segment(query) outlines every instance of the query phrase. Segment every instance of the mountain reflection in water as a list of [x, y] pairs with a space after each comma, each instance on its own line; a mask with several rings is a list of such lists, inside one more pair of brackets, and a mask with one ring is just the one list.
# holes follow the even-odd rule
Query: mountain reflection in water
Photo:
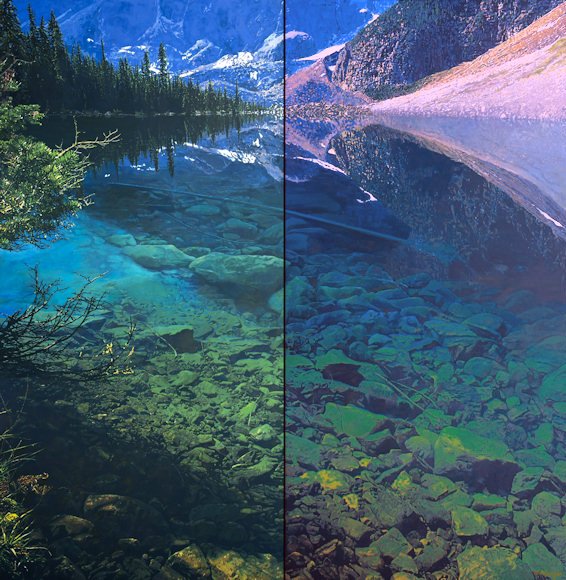
[[[553, 127], [548, 139], [515, 148], [508, 146], [512, 137], [528, 139], [527, 127], [518, 132], [497, 122], [482, 132], [506, 143], [498, 149], [465, 143], [434, 132], [432, 125], [413, 135], [369, 122], [363, 126], [336, 132], [324, 149], [304, 146], [308, 134], [322, 136], [314, 121], [288, 133], [287, 151], [296, 157], [315, 157], [311, 165], [328, 164], [324, 196], [335, 208], [333, 219], [346, 227], [328, 228], [301, 220], [287, 218], [286, 364], [287, 478], [287, 569], [290, 577], [363, 578], [405, 571], [423, 578], [429, 574], [453, 576], [462, 552], [488, 558], [492, 564], [508, 560], [520, 577], [531, 577], [526, 561], [538, 565], [539, 554], [547, 556], [558, 576], [564, 575], [563, 525], [558, 515], [536, 511], [544, 500], [558, 506], [566, 488], [566, 452], [563, 441], [566, 431], [566, 342], [565, 243], [560, 229], [566, 157]], [[301, 207], [309, 190], [315, 202], [320, 199], [319, 175], [310, 191], [308, 171], [301, 186], [304, 195], [292, 195], [300, 176], [287, 185], [287, 208]], [[378, 231], [404, 232], [403, 241], [381, 240], [347, 228], [353, 217]], [[549, 157], [533, 152], [555, 145]], [[361, 192], [375, 201], [360, 204]], [[532, 136], [547, 131], [532, 126]]]

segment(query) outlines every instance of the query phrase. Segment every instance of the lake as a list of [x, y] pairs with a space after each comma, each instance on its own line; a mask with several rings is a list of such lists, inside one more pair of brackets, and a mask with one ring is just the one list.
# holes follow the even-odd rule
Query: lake
[[[365, 119], [341, 128], [336, 120], [291, 119], [287, 146], [286, 233], [287, 258], [286, 309], [287, 572], [291, 578], [437, 577], [457, 578], [456, 565], [465, 578], [477, 578], [477, 565], [501, 570], [501, 577], [532, 578], [531, 568], [564, 578], [566, 558], [561, 502], [566, 488], [566, 251], [564, 235], [564, 126], [525, 123], [406, 118], [402, 119]], [[304, 219], [293, 211], [310, 213], [315, 219]]]
[[[93, 200], [55, 240], [47, 240], [42, 248], [27, 247], [0, 254], [0, 302], [5, 315], [26, 307], [33, 299], [29, 269], [36, 266], [42, 281], [59, 283], [49, 313], [80, 289], [86, 278], [100, 277], [88, 289], [89, 294], [104, 301], [63, 350], [60, 366], [47, 373], [3, 373], [2, 390], [12, 409], [20, 409], [24, 439], [37, 445], [38, 455], [26, 469], [33, 474], [47, 472], [46, 485], [30, 492], [35, 521], [42, 527], [52, 554], [69, 558], [86, 574], [102, 577], [144, 577], [144, 570], [159, 570], [172, 553], [181, 553], [168, 563], [182, 569], [189, 544], [195, 561], [221, 569], [236, 568], [255, 578], [281, 577], [283, 518], [283, 265], [282, 122], [272, 118], [239, 119], [166, 117], [158, 119], [104, 118], [77, 120], [82, 140], [118, 129], [120, 142], [92, 152], [93, 165], [83, 187]], [[108, 375], [85, 381], [68, 373], [115, 354], [125, 344], [131, 324], [136, 325], [127, 364], [114, 366]], [[51, 144], [68, 144], [74, 137], [73, 119], [50, 119], [36, 134]]]

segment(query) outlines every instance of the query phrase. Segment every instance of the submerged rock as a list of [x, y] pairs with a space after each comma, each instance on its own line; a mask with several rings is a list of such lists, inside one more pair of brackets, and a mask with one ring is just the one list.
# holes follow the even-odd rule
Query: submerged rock
[[127, 246], [122, 251], [140, 265], [146, 268], [154, 270], [159, 270], [183, 268], [188, 267], [195, 258], [178, 249], [176, 246], [168, 244], [158, 245], [147, 245]]
[[217, 550], [208, 554], [208, 559], [212, 573], [212, 577], [216, 580], [232, 579], [245, 580], [270, 580], [283, 577], [283, 571], [281, 566], [272, 555], [264, 554], [253, 556], [244, 556], [232, 550]]
[[166, 563], [174, 570], [180, 573], [185, 577], [197, 579], [207, 579], [211, 578], [211, 570], [208, 562], [202, 550], [196, 546], [189, 546], [171, 555]]
[[71, 515], [64, 515], [56, 518], [50, 523], [50, 532], [56, 537], [64, 535], [70, 536], [77, 540], [84, 539], [91, 536], [94, 529], [94, 525], [86, 519]]
[[137, 244], [136, 240], [134, 236], [130, 234], [116, 234], [108, 237], [107, 240], [110, 244], [120, 247], [134, 246]]
[[487, 534], [489, 527], [487, 522], [484, 517], [472, 509], [458, 505], [452, 512], [452, 523], [455, 534], [462, 537], [477, 536], [475, 535], [482, 536]]
[[412, 551], [412, 547], [400, 531], [396, 528], [392, 528], [385, 534], [376, 541], [372, 543], [371, 547], [377, 550], [383, 558], [393, 559], [402, 554], [407, 554]]
[[111, 494], [102, 494], [100, 495], [91, 495], [86, 498], [84, 505], [84, 514], [92, 520], [97, 528], [104, 529], [106, 534], [119, 537], [138, 536], [144, 536], [167, 530], [167, 525], [161, 514], [153, 507], [139, 500], [129, 497]]
[[543, 380], [538, 393], [539, 398], [544, 402], [566, 402], [566, 365], [563, 365], [555, 371], [547, 375]]
[[511, 486], [514, 477], [520, 468], [514, 461], [507, 447], [503, 442], [480, 436], [467, 429], [454, 427], [446, 427], [441, 432], [434, 445], [434, 468], [436, 473], [454, 476], [461, 479], [465, 479], [477, 487], [485, 486], [492, 491], [500, 489], [508, 490]]
[[200, 204], [197, 204], [189, 207], [188, 210], [191, 215], [206, 217], [220, 215], [221, 211], [219, 207], [215, 205], [204, 203]]
[[560, 560], [553, 554], [541, 543], [529, 545], [522, 555], [522, 559], [528, 566], [534, 575], [538, 578], [550, 578], [554, 580], [562, 580], [566, 579], [566, 571]]
[[460, 580], [534, 580], [533, 575], [526, 564], [520, 560], [516, 554], [510, 550], [499, 547], [488, 548], [470, 547], [460, 554], [457, 559]]
[[233, 255], [214, 252], [193, 260], [189, 268], [196, 274], [212, 284], [219, 285], [231, 285], [267, 293], [277, 291], [283, 284], [283, 274], [284, 260], [275, 256], [259, 255]]
[[155, 328], [155, 334], [158, 336], [178, 353], [193, 353], [197, 351], [200, 343], [194, 337], [195, 332], [193, 328], [188, 326], [174, 325]]

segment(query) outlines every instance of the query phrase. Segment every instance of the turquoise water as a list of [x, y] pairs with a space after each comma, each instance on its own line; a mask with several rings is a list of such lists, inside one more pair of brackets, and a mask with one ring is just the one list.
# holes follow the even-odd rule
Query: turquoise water
[[[510, 180], [509, 168], [463, 155], [450, 158], [438, 144], [427, 149], [423, 141], [383, 127], [373, 125], [336, 134], [328, 143], [323, 165], [302, 149], [288, 145], [290, 174], [287, 189], [287, 208], [303, 208], [307, 202], [313, 215], [326, 217], [332, 203], [335, 226], [298, 219], [287, 219], [286, 341], [287, 345], [287, 571], [291, 578], [566, 578], [564, 495], [566, 484], [566, 293], [564, 273], [565, 242], [560, 226], [537, 211], [545, 190], [537, 190], [538, 199], [525, 197], [553, 173], [538, 173], [534, 182], [527, 181], [529, 157], [523, 157], [523, 177]], [[518, 195], [514, 198], [498, 187], [503, 184]], [[313, 191], [314, 198], [305, 199], [304, 191]]]
[[[99, 277], [88, 290], [105, 301], [70, 343], [48, 375], [14, 369], [2, 378], [3, 391], [22, 412], [26, 437], [41, 449], [30, 470], [49, 473], [46, 495], [32, 507], [52, 553], [69, 558], [86, 576], [99, 571], [117, 578], [149, 577], [161, 570], [186, 570], [189, 551], [196, 564], [223, 571], [235, 566], [249, 577], [270, 578], [281, 576], [283, 477], [283, 343], [281, 287], [283, 282], [282, 144], [280, 122], [269, 118], [234, 124], [211, 120], [189, 123], [175, 118], [157, 121], [124, 119], [81, 120], [86, 137], [119, 127], [121, 143], [94, 154], [95, 168], [86, 176], [85, 191], [93, 194], [93, 205], [81, 212], [60, 236], [41, 247], [0, 254], [0, 301], [4, 314], [26, 307], [32, 298], [29, 268], [37, 266], [42, 281], [58, 281], [58, 290], [50, 309], [74, 294], [88, 278]], [[131, 323], [136, 324], [130, 357], [113, 375], [86, 382], [65, 372], [103, 359], [123, 347]], [[49, 122], [40, 136], [55, 143], [72, 136], [72, 120]], [[76, 528], [65, 527], [61, 522], [76, 522]], [[75, 532], [83, 526], [86, 536]]]

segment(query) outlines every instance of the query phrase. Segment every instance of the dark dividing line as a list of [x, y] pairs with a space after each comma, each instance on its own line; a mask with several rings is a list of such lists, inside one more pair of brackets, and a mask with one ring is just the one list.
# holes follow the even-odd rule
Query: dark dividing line
[[287, 345], [286, 341], [287, 305], [287, 294], [286, 290], [287, 276], [287, 202], [286, 195], [287, 171], [286, 138], [287, 116], [286, 96], [287, 82], [287, 43], [286, 39], [287, 25], [287, 7], [286, 0], [281, 0], [283, 11], [283, 140], [282, 144], [283, 160], [283, 181], [282, 185], [283, 197], [283, 308], [282, 314], [283, 318], [283, 389], [283, 493], [283, 537], [282, 554], [283, 576], [285, 577], [286, 572], [287, 528], [287, 502], [286, 498], [287, 486], [287, 392]]

